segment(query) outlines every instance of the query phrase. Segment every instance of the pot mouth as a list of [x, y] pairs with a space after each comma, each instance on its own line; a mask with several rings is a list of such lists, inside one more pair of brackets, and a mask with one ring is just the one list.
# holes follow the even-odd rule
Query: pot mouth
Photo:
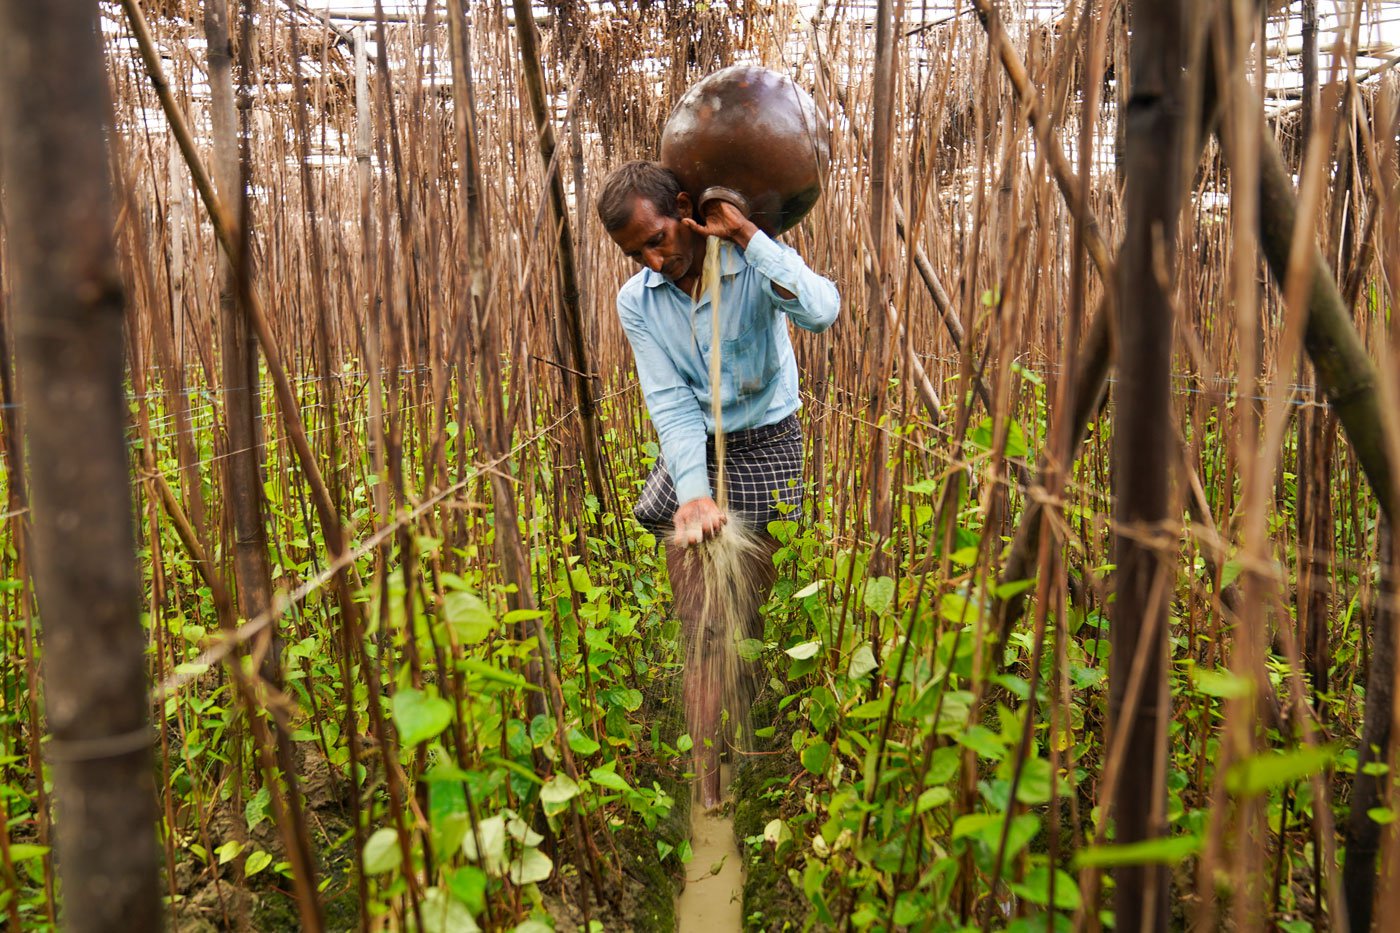
[[706, 189], [700, 196], [698, 206], [702, 219], [709, 203], [715, 201], [723, 201], [731, 204], [747, 217], [751, 215], [751, 207], [746, 197], [736, 190], [721, 186], [713, 186]]

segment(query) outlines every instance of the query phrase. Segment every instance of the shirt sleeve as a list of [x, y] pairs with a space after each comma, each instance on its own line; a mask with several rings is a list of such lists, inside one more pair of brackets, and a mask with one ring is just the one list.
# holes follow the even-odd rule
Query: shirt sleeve
[[[834, 283], [810, 270], [796, 250], [773, 240], [760, 230], [753, 234], [744, 253], [746, 261], [766, 279], [769, 293], [775, 305], [800, 327], [811, 332], [822, 332], [833, 324], [839, 314], [840, 302], [839, 293]], [[783, 298], [772, 289], [776, 284], [796, 296], [790, 299]]]
[[642, 315], [622, 292], [617, 299], [618, 315], [633, 351], [641, 389], [652, 421], [658, 433], [661, 448], [680, 504], [713, 494], [706, 469], [706, 433], [704, 417], [694, 391], [650, 332]]

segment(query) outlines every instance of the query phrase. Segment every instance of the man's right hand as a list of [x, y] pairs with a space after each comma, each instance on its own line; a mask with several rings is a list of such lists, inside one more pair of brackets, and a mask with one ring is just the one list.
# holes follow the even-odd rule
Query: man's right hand
[[682, 547], [692, 546], [715, 537], [728, 520], [727, 515], [721, 511], [713, 498], [706, 496], [686, 502], [677, 510], [673, 518], [675, 533], [674, 542]]

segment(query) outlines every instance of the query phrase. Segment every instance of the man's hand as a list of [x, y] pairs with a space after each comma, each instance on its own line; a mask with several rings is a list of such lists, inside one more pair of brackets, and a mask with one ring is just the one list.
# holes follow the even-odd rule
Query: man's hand
[[718, 507], [713, 498], [707, 496], [686, 502], [678, 509], [673, 518], [675, 533], [674, 542], [682, 547], [696, 545], [715, 536], [727, 522], [727, 516]]
[[[682, 221], [692, 230], [704, 236], [714, 236], [729, 240], [742, 250], [747, 249], [750, 239], [759, 229], [735, 206], [729, 202], [717, 199], [713, 199], [706, 204], [706, 222], [703, 226], [687, 216]], [[796, 297], [794, 293], [774, 282], [772, 286], [779, 297], [790, 300]]]
[[689, 217], [684, 217], [683, 222], [693, 231], [704, 236], [712, 236], [729, 240], [734, 243], [741, 249], [746, 249], [751, 238], [758, 228], [734, 205], [726, 201], [715, 199], [705, 205], [705, 224], [701, 225]]

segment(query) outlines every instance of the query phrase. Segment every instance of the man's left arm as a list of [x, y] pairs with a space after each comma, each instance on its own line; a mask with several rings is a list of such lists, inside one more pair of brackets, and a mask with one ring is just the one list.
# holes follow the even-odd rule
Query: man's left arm
[[839, 313], [840, 296], [834, 283], [812, 271], [794, 249], [776, 242], [761, 231], [754, 231], [745, 250], [745, 260], [764, 277], [776, 306], [800, 327], [812, 332], [822, 332], [834, 323]]

